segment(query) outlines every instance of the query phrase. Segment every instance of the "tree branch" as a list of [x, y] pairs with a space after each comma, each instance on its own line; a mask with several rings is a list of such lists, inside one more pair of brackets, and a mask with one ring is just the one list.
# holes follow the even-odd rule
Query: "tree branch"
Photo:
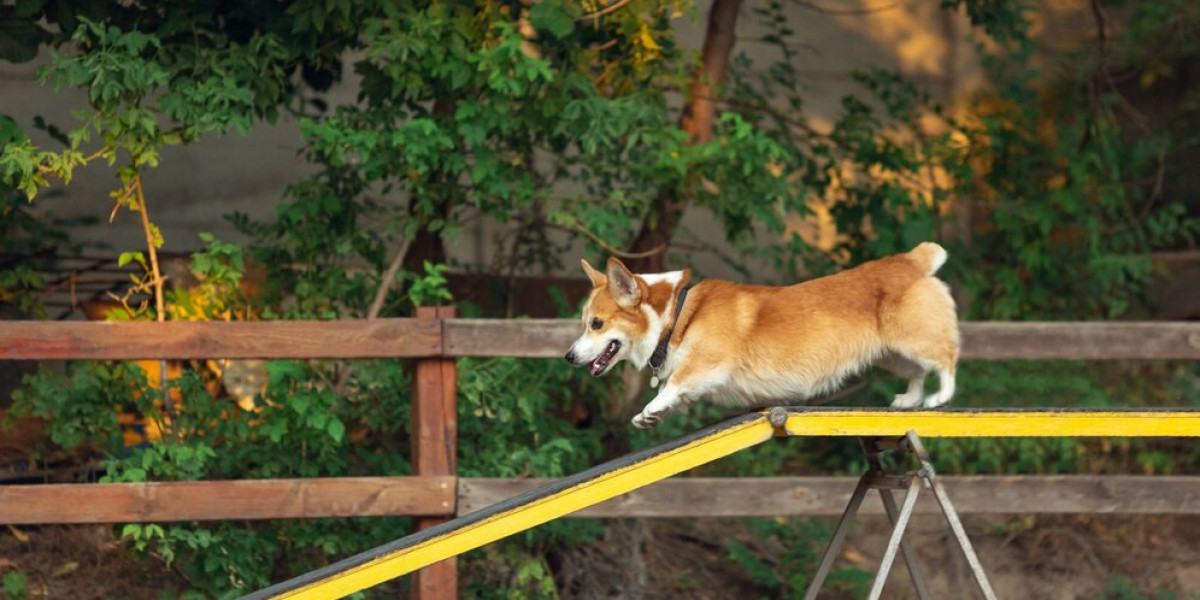
[[[688, 105], [680, 119], [680, 126], [688, 135], [688, 145], [704, 144], [712, 141], [717, 104], [714, 99], [728, 72], [732, 50], [737, 41], [736, 28], [742, 0], [715, 0], [709, 12], [701, 63], [693, 76]], [[644, 219], [632, 248], [632, 254], [648, 254], [631, 266], [635, 271], [658, 272], [666, 270], [665, 249], [669, 246], [676, 227], [689, 203], [678, 188], [662, 188]]]
[[606, 242], [597, 235], [581, 225], [564, 226], [551, 223], [546, 223], [547, 226], [566, 231], [581, 233], [585, 235], [604, 250], [620, 258], [633, 259], [641, 259], [653, 256], [666, 251], [667, 245], [663, 244], [651, 249], [640, 252], [627, 252], [619, 249]]
[[[151, 271], [151, 281], [156, 310], [156, 321], [165, 323], [166, 317], [164, 295], [164, 281], [161, 274], [158, 258], [156, 241], [150, 221], [140, 174], [135, 174], [130, 184], [136, 196], [137, 208], [140, 215], [147, 246]], [[169, 418], [175, 415], [174, 405], [169, 393], [168, 364], [165, 359], [159, 362], [160, 382], [164, 411]], [[168, 429], [173, 436], [174, 432], [173, 423]]]
[[794, 4], [823, 14], [830, 15], [860, 16], [888, 11], [899, 8], [900, 2], [895, 2], [872, 7], [841, 9], [827, 8], [805, 0], [792, 0]]
[[584, 15], [577, 18], [578, 21], [584, 21], [597, 18], [615, 11], [632, 1], [630, 0], [618, 0], [618, 1], [606, 7], [595, 12]]
[[366, 316], [366, 319], [371, 320], [378, 318], [382, 310], [396, 274], [401, 267], [412, 244], [414, 236], [406, 236], [397, 251], [382, 277]]

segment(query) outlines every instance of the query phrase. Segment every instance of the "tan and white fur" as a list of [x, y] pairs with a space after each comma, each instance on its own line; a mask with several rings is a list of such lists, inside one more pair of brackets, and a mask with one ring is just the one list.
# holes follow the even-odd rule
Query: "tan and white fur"
[[[666, 357], [656, 376], [665, 382], [656, 396], [633, 420], [634, 427], [653, 428], [668, 414], [704, 397], [728, 404], [751, 406], [798, 403], [836, 390], [846, 378], [874, 364], [910, 379], [906, 393], [895, 395], [893, 408], [936, 407], [947, 403], [954, 394], [959, 337], [955, 307], [947, 286], [933, 275], [947, 260], [947, 252], [935, 243], [922, 243], [909, 252], [872, 261], [836, 274], [785, 287], [750, 286], [710, 279], [691, 287], [676, 321], [676, 302], [692, 276], [689, 270], [640, 275], [631, 273], [619, 260], [611, 257], [603, 273], [582, 262], [593, 288], [583, 311], [584, 334], [572, 344], [566, 358], [576, 366], [588, 365], [593, 376], [601, 376], [625, 358], [639, 369], [646, 368], [661, 339], [669, 334]], [[940, 390], [926, 397], [923, 384], [927, 374], [935, 372], [940, 379]]]

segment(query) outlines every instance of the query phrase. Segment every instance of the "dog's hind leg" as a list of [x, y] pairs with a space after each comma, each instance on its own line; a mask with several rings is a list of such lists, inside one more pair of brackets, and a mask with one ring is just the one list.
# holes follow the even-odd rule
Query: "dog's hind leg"
[[905, 393], [896, 395], [891, 405], [894, 408], [911, 408], [919, 406], [922, 402], [924, 391], [924, 381], [929, 370], [917, 362], [896, 353], [890, 353], [876, 362], [877, 366], [909, 380], [909, 384]]
[[955, 391], [955, 373], [959, 350], [959, 334], [953, 300], [944, 284], [934, 278], [927, 278], [914, 284], [894, 306], [885, 319], [884, 330], [890, 348], [904, 359], [915, 363], [923, 372], [921, 376], [936, 371], [940, 380], [940, 389], [923, 400], [913, 396], [914, 386], [919, 389], [917, 382], [910, 379], [909, 393], [898, 396], [893, 406], [915, 407], [921, 405], [931, 408], [943, 405], [951, 399]]
[[924, 400], [924, 406], [928, 408], [932, 408], [940, 406], [948, 402], [954, 396], [956, 385], [954, 365], [950, 365], [949, 368], [938, 367], [938, 372], [940, 383], [940, 390]]
[[891, 405], [892, 408], [912, 408], [921, 405], [924, 389], [925, 376], [922, 375], [918, 377], [910, 379], [908, 387], [904, 394], [896, 394]]

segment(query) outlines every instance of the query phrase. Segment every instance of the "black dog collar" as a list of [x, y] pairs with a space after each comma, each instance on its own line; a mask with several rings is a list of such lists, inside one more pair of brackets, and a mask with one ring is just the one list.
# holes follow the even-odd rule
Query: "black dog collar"
[[687, 287], [679, 292], [674, 313], [672, 324], [653, 352], [649, 360], [649, 365], [656, 376], [665, 363], [669, 342], [672, 336], [674, 328], [678, 321], [683, 306], [689, 291]]

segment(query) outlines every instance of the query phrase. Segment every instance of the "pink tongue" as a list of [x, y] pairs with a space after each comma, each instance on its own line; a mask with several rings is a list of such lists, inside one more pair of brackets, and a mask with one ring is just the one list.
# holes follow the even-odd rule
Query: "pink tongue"
[[612, 359], [616, 352], [615, 346], [617, 342], [610, 342], [602, 353], [590, 364], [590, 373], [594, 376], [598, 376], [607, 366]]

